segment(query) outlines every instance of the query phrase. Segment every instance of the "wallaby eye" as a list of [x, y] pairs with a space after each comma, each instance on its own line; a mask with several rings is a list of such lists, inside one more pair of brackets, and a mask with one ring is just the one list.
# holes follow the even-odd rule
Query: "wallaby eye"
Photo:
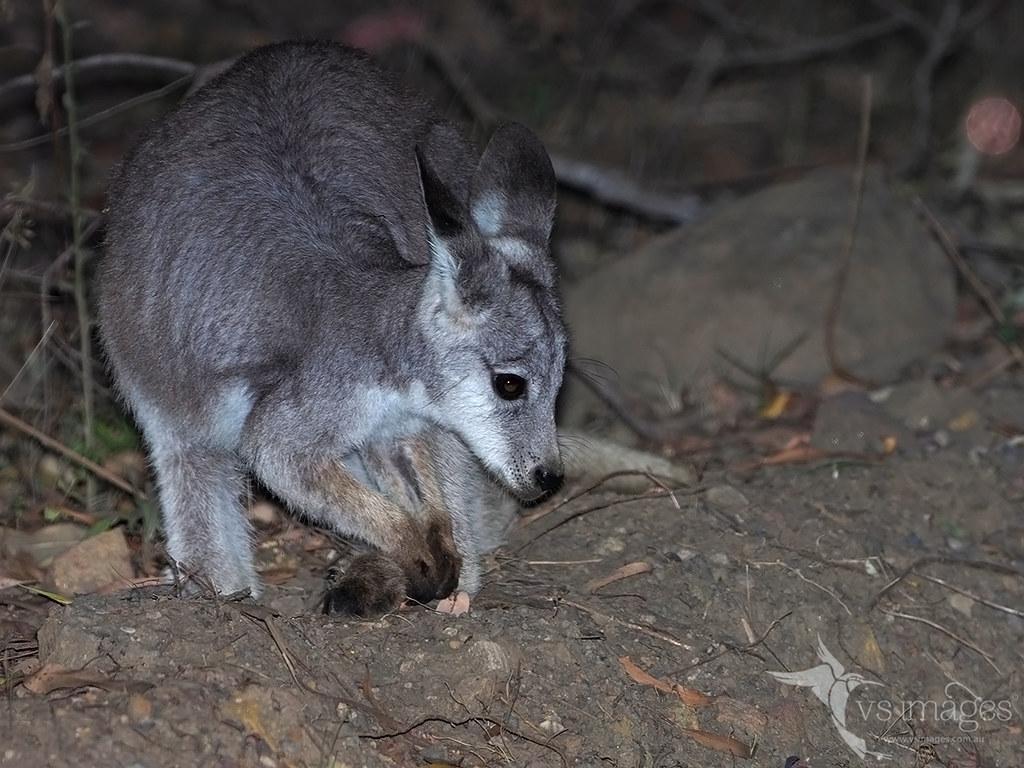
[[507, 373], [498, 373], [493, 375], [492, 384], [495, 391], [501, 398], [508, 400], [517, 400], [524, 396], [526, 392], [526, 380], [518, 375]]

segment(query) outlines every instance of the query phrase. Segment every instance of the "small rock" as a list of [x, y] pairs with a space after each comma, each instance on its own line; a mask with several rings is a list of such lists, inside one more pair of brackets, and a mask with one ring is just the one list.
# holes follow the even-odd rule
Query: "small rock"
[[477, 640], [467, 645], [459, 657], [459, 667], [465, 671], [465, 675], [458, 681], [454, 688], [455, 697], [464, 706], [474, 711], [485, 711], [518, 665], [519, 653], [491, 640]]
[[64, 462], [51, 454], [46, 454], [40, 460], [37, 467], [37, 476], [47, 485], [53, 486], [60, 485], [70, 486], [74, 484], [75, 480], [74, 471]]
[[975, 604], [974, 600], [962, 594], [955, 593], [949, 596], [949, 602], [952, 608], [963, 614], [965, 617], [971, 618], [973, 606]]
[[420, 757], [423, 762], [430, 764], [447, 764], [449, 759], [448, 753], [445, 747], [437, 744], [432, 744], [426, 746], [420, 753]]
[[615, 537], [608, 537], [599, 544], [596, 551], [598, 555], [606, 556], [620, 553], [625, 550], [625, 544], [622, 539]]
[[698, 552], [694, 550], [683, 547], [668, 553], [666, 556], [679, 562], [686, 562], [697, 556]]
[[715, 553], [710, 555], [708, 559], [712, 564], [720, 566], [727, 566], [729, 563], [729, 559], [727, 555], [723, 553]]
[[140, 694], [134, 694], [129, 697], [128, 706], [128, 716], [135, 724], [144, 724], [152, 722], [153, 706], [150, 700], [146, 697]]
[[556, 736], [566, 730], [557, 715], [550, 715], [539, 723], [539, 728], [547, 733], [551, 736]]
[[711, 487], [705, 494], [705, 499], [714, 507], [719, 510], [729, 512], [736, 512], [745, 509], [749, 506], [749, 501], [742, 493], [732, 486], [726, 485]]
[[128, 546], [121, 528], [115, 528], [86, 539], [55, 558], [51, 568], [52, 581], [59, 592], [70, 595], [94, 592], [105, 586], [130, 579], [134, 576]]

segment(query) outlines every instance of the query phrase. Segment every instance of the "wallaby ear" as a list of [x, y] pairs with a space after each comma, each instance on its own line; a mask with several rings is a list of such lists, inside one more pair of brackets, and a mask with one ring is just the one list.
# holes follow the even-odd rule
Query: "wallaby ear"
[[494, 133], [477, 166], [471, 182], [469, 208], [472, 221], [484, 238], [514, 238], [533, 248], [546, 247], [554, 222], [556, 194], [556, 179], [549, 156], [537, 136], [526, 127], [516, 123], [501, 125]]
[[429, 272], [424, 288], [427, 305], [442, 307], [447, 318], [460, 317], [465, 311], [458, 288], [459, 265], [449, 246], [449, 240], [456, 237], [470, 226], [467, 208], [469, 170], [472, 166], [472, 153], [457, 129], [449, 123], [438, 122], [432, 125], [415, 147], [415, 156], [419, 173], [423, 204], [428, 217], [427, 241], [429, 248]]
[[468, 225], [466, 206], [469, 192], [468, 181], [472, 167], [471, 150], [459, 131], [451, 123], [437, 122], [432, 124], [415, 148], [424, 204], [434, 233], [441, 237], [452, 237]]

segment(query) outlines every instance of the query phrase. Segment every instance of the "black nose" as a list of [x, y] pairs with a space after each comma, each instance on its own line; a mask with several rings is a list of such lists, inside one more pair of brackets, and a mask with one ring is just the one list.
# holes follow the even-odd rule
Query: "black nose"
[[536, 483], [544, 492], [548, 493], [556, 491], [561, 487], [564, 478], [562, 474], [552, 472], [543, 467], [537, 467], [534, 471], [533, 475]]

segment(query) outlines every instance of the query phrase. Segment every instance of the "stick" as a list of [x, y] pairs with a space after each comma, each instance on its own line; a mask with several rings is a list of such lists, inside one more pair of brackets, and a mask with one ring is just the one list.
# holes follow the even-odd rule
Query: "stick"
[[838, 377], [851, 383], [869, 388], [873, 385], [848, 370], [839, 359], [835, 343], [835, 332], [840, 312], [841, 302], [852, 260], [858, 223], [863, 200], [865, 170], [870, 137], [871, 115], [873, 99], [873, 82], [870, 75], [864, 75], [863, 81], [860, 128], [857, 153], [857, 161], [853, 185], [853, 200], [851, 206], [849, 225], [832, 296], [826, 315], [824, 337], [826, 355], [832, 372]]
[[893, 611], [882, 609], [882, 612], [891, 616], [905, 619], [911, 621], [924, 624], [944, 634], [967, 648], [972, 650], [984, 658], [984, 659], [995, 671], [999, 676], [1003, 674], [990, 655], [978, 646], [939, 624], [926, 618], [897, 611]]
[[148, 500], [146, 495], [123, 478], [101, 466], [13, 415], [5, 409], [0, 408], [0, 423], [5, 425], [34, 439], [45, 447], [58, 453], [90, 472], [100, 479], [141, 501]]

